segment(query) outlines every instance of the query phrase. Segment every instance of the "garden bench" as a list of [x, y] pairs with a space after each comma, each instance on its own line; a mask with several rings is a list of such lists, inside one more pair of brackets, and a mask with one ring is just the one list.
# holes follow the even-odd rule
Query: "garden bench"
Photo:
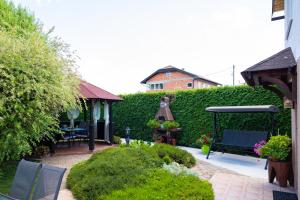
[[[269, 134], [274, 134], [274, 127], [275, 125], [274, 114], [279, 112], [279, 110], [276, 106], [272, 105], [258, 105], [254, 106], [229, 106], [207, 107], [205, 111], [213, 113], [213, 135], [212, 142], [210, 146], [209, 151], [206, 158], [208, 159], [212, 148], [216, 145], [222, 146], [222, 151], [224, 154], [224, 147], [229, 146], [236, 147], [247, 150], [251, 149], [253, 152], [254, 145], [259, 142], [263, 140], [267, 141]], [[221, 129], [221, 125], [219, 116], [222, 113], [265, 113], [269, 114], [268, 120], [264, 122], [265, 126], [264, 131], [240, 131], [234, 130], [224, 129], [221, 139], [222, 140], [218, 140], [219, 133]]]
[[260, 141], [264, 140], [266, 141], [268, 137], [268, 132], [264, 131], [245, 131], [233, 130], [225, 129], [223, 133], [223, 136], [221, 141], [220, 142], [216, 142], [215, 144], [223, 146], [232, 146], [239, 147], [252, 150], [255, 144], [260, 142]]

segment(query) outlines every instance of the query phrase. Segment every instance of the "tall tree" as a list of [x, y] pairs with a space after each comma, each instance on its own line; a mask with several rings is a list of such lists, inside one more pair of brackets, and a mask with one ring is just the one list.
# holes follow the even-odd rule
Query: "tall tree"
[[33, 14], [20, 7], [17, 7], [5, 0], [0, 0], [0, 106], [0, 161], [11, 159], [18, 159], [20, 156], [31, 153], [33, 147], [44, 137], [51, 137], [52, 133], [57, 131], [59, 114], [67, 109], [78, 105], [78, 89], [79, 79], [76, 73], [74, 55], [69, 50], [68, 45], [64, 44], [61, 40], [55, 37], [51, 37], [49, 33], [42, 32], [42, 25], [38, 23]]

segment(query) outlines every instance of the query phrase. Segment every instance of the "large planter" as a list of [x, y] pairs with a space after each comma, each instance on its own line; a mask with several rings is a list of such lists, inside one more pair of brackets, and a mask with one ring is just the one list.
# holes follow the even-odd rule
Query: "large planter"
[[288, 181], [290, 186], [294, 186], [294, 178], [293, 174], [292, 165], [290, 161], [277, 161], [269, 160], [268, 167], [269, 183], [273, 183], [273, 182], [276, 176], [276, 179], [279, 183], [280, 187], [287, 187], [287, 183]]
[[209, 151], [209, 145], [202, 145], [201, 150], [202, 154], [207, 155]]

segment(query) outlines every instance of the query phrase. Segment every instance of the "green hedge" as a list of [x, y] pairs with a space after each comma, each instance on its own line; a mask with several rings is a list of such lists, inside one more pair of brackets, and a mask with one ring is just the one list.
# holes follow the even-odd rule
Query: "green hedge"
[[[212, 117], [210, 113], [205, 112], [205, 108], [211, 106], [248, 105], [277, 105], [280, 109], [280, 113], [275, 115], [276, 123], [276, 130], [279, 129], [281, 133], [290, 133], [290, 109], [283, 109], [283, 105], [282, 100], [273, 93], [260, 87], [254, 88], [244, 86], [226, 87], [217, 87], [213, 88], [184, 91], [179, 91], [167, 94], [173, 94], [175, 97], [170, 106], [173, 114], [176, 120], [181, 126], [183, 130], [178, 136], [177, 143], [181, 145], [195, 146], [195, 141], [202, 134], [212, 132]], [[152, 130], [146, 126], [147, 121], [154, 117], [159, 108], [160, 98], [166, 94], [164, 91], [157, 93], [142, 93], [123, 95], [124, 101], [114, 104], [113, 109], [116, 135], [123, 137], [125, 133], [124, 129], [128, 126], [132, 129], [131, 134], [131, 138], [147, 140], [151, 140]], [[268, 120], [268, 114], [221, 114], [221, 119], [222, 129], [225, 128], [252, 130], [264, 130]]]

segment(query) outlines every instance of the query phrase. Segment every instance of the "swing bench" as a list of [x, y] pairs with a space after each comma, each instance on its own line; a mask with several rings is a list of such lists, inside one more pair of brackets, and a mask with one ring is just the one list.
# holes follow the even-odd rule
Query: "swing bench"
[[[253, 148], [255, 144], [263, 140], [267, 141], [269, 137], [269, 133], [274, 134], [274, 114], [279, 112], [279, 110], [276, 106], [270, 105], [259, 105], [255, 106], [233, 106], [211, 107], [207, 107], [205, 111], [213, 113], [213, 133], [212, 142], [210, 146], [209, 151], [206, 158], [208, 159], [212, 148], [216, 146], [221, 146], [223, 154], [224, 152], [224, 147], [232, 147], [242, 149], [246, 151], [250, 151], [253, 152]], [[266, 127], [265, 131], [256, 131], [234, 130], [224, 129], [221, 139], [218, 137], [220, 135], [218, 130], [220, 129], [219, 113], [269, 113], [269, 123], [266, 122]]]

